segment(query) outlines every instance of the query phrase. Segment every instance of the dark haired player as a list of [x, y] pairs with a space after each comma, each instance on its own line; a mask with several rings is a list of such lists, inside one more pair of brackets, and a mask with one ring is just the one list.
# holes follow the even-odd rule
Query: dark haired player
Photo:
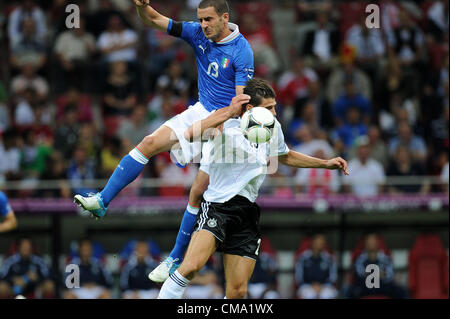
[[[74, 201], [99, 219], [105, 215], [108, 205], [119, 192], [131, 182], [139, 176], [150, 157], [162, 152], [170, 150], [178, 141], [182, 149], [193, 147], [194, 156], [201, 153], [201, 143], [189, 143], [183, 139], [184, 132], [195, 122], [206, 118], [213, 112], [229, 105], [233, 97], [242, 93], [245, 82], [253, 77], [254, 61], [252, 49], [247, 40], [240, 34], [238, 26], [229, 22], [229, 8], [226, 0], [204, 0], [199, 3], [197, 12], [198, 22], [178, 22], [162, 15], [152, 8], [147, 0], [134, 0], [138, 14], [145, 24], [166, 32], [170, 35], [183, 38], [195, 51], [198, 73], [199, 102], [165, 123], [153, 133], [143, 139], [140, 144], [122, 159], [103, 190], [91, 197], [75, 196]], [[175, 246], [170, 255], [152, 275], [152, 281], [161, 282], [167, 278], [169, 272], [177, 268], [184, 255], [199, 208], [201, 197], [208, 184], [208, 176], [200, 171], [192, 186], [188, 203], [177, 238]], [[181, 165], [186, 165], [188, 161], [178, 156], [176, 151], [172, 153]], [[241, 95], [239, 99], [244, 103], [248, 101], [246, 95]]]
[[[202, 158], [202, 169], [210, 176], [210, 183], [203, 197], [195, 229], [184, 259], [179, 268], [173, 272], [163, 285], [158, 297], [162, 299], [173, 299], [182, 298], [185, 288], [216, 250], [222, 252], [226, 283], [226, 299], [246, 298], [247, 286], [254, 269], [261, 239], [259, 227], [260, 210], [255, 201], [266, 174], [269, 158], [277, 157], [282, 164], [298, 168], [312, 168], [341, 169], [347, 175], [347, 162], [340, 157], [329, 160], [324, 160], [308, 156], [288, 149], [278, 121], [276, 123], [271, 140], [267, 143], [254, 144], [248, 141], [241, 131], [239, 118], [226, 119], [226, 108], [221, 112], [217, 112], [201, 122], [199, 131], [192, 127], [186, 133], [188, 139], [203, 138], [200, 134], [223, 123], [222, 135], [210, 141], [212, 153]], [[249, 95], [254, 104], [248, 103], [242, 109], [242, 113], [253, 107], [263, 107], [269, 109], [275, 117], [275, 92], [265, 80], [253, 79], [248, 81], [243, 93]], [[236, 160], [229, 162], [223, 160], [223, 156]], [[234, 111], [227, 113], [232, 116]], [[238, 159], [248, 159], [244, 161]]]

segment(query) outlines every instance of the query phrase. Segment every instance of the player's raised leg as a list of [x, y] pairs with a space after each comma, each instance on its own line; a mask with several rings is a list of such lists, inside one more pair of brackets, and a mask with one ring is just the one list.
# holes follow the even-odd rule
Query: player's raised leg
[[224, 254], [223, 259], [225, 275], [226, 283], [226, 299], [242, 299], [246, 297], [248, 284], [254, 269], [256, 262], [255, 260], [251, 258], [228, 254]]
[[150, 135], [146, 136], [137, 147], [130, 151], [129, 154], [122, 158], [119, 164], [113, 173], [104, 189], [93, 196], [86, 197], [79, 195], [74, 196], [74, 201], [86, 210], [90, 211], [93, 215], [99, 218], [103, 217], [111, 200], [124, 188], [138, 177], [149, 160], [150, 157], [165, 151], [169, 151], [177, 141], [171, 128], [163, 125]]
[[178, 269], [172, 274], [169, 277], [164, 283], [157, 298], [159, 299], [181, 299], [188, 284], [204, 266], [210, 257], [215, 252], [216, 246], [216, 238], [209, 231], [201, 230], [193, 234], [193, 235], [187, 250], [185, 258]]
[[203, 193], [207, 189], [209, 182], [209, 175], [200, 169], [190, 190], [189, 198], [189, 202], [183, 216], [178, 234], [177, 236], [175, 245], [170, 254], [164, 261], [149, 274], [149, 279], [155, 282], [164, 282], [179, 266], [183, 260], [187, 248], [191, 239], [191, 235], [194, 229]]

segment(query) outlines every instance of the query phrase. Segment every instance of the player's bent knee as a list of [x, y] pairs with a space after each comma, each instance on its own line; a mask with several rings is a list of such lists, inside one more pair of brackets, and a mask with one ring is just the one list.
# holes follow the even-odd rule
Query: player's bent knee
[[239, 299], [244, 299], [247, 294], [247, 283], [243, 282], [240, 282], [232, 284], [228, 287], [227, 296], [228, 298]]

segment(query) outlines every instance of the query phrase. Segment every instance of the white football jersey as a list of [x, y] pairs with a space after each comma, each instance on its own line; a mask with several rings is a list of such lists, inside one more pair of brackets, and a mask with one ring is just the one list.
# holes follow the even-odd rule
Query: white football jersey
[[267, 170], [269, 157], [275, 157], [287, 154], [289, 150], [285, 142], [280, 123], [277, 120], [273, 135], [269, 142], [257, 144], [247, 140], [240, 129], [240, 119], [231, 119], [225, 122], [222, 134], [214, 139], [207, 142], [207, 148], [209, 152], [204, 153], [201, 162], [201, 170], [209, 174], [210, 178], [210, 182], [208, 188], [204, 194], [204, 199], [209, 202], [223, 203], [238, 195], [244, 196], [252, 202], [256, 200], [260, 188], [265, 178]]

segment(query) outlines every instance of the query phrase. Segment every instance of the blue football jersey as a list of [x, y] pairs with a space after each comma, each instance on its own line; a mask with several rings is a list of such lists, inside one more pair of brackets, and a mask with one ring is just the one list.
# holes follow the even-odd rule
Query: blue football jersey
[[[198, 79], [199, 101], [209, 111], [216, 110], [228, 106], [235, 95], [236, 97], [236, 86], [245, 86], [246, 82], [253, 77], [254, 71], [254, 58], [252, 49], [249, 43], [239, 31], [238, 25], [229, 23], [230, 28], [234, 31], [226, 38], [219, 42], [214, 42], [206, 38], [203, 33], [200, 23], [196, 22], [182, 22], [180, 38], [186, 41], [195, 51], [198, 73]], [[170, 20], [167, 32], [170, 34], [175, 35], [172, 31], [175, 22]]]
[[3, 192], [0, 191], [0, 217], [4, 217], [12, 210], [10, 205], [6, 196]]

